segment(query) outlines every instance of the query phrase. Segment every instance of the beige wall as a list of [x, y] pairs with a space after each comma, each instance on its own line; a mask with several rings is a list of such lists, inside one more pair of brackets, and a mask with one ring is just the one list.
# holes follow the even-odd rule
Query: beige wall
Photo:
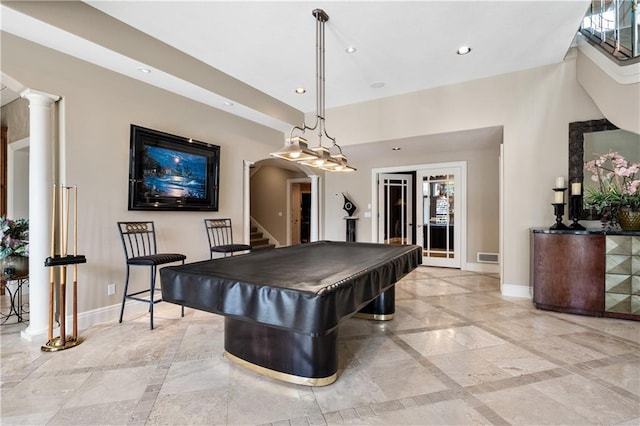
[[277, 240], [280, 245], [286, 245], [287, 241], [287, 203], [288, 179], [303, 178], [307, 176], [303, 173], [269, 166], [262, 166], [251, 176], [250, 190], [251, 216], [271, 234]]
[[[81, 312], [118, 303], [124, 275], [123, 257], [115, 226], [117, 220], [150, 219], [157, 221], [160, 249], [184, 252], [191, 262], [207, 258], [207, 245], [202, 222], [204, 217], [231, 217], [236, 225], [236, 235], [242, 235], [240, 228], [242, 208], [242, 160], [258, 161], [283, 143], [281, 133], [116, 74], [3, 33], [2, 60], [3, 71], [27, 87], [62, 96], [66, 183], [78, 184], [80, 195], [80, 250], [89, 261], [78, 270], [85, 290], [80, 292], [79, 308]], [[503, 236], [501, 251], [503, 262], [503, 288], [509, 293], [529, 293], [529, 228], [553, 224], [551, 204], [554, 176], [568, 176], [568, 122], [602, 118], [602, 114], [576, 80], [575, 58], [560, 64], [333, 109], [327, 112], [332, 134], [338, 135], [348, 154], [348, 143], [362, 143], [496, 126], [504, 127]], [[127, 212], [129, 129], [131, 123], [221, 145], [220, 212]], [[344, 237], [343, 213], [329, 194], [344, 190], [370, 197], [371, 180], [370, 165], [365, 165], [353, 175], [331, 175], [321, 185], [321, 237]], [[106, 283], [118, 283], [118, 296], [106, 296]], [[485, 250], [483, 235], [470, 236], [470, 243]], [[146, 277], [137, 280], [143, 287], [146, 283]], [[358, 232], [367, 232], [361, 222]]]
[[325, 193], [332, 195], [326, 197], [325, 221], [326, 227], [325, 238], [332, 240], [345, 240], [345, 227], [343, 218], [347, 213], [342, 209], [343, 201], [342, 197], [334, 197], [335, 193], [347, 192], [358, 207], [357, 241], [372, 241], [372, 220], [363, 216], [372, 202], [371, 172], [373, 168], [389, 167], [405, 165], [416, 165], [462, 161], [467, 162], [467, 259], [471, 262], [475, 262], [477, 251], [496, 253], [499, 251], [499, 138], [491, 148], [451, 152], [432, 152], [426, 147], [420, 156], [399, 152], [394, 156], [389, 155], [366, 161], [359, 161], [357, 156], [349, 157], [349, 161], [358, 165], [358, 174], [340, 174], [330, 173], [326, 174]]
[[581, 47], [577, 56], [577, 79], [587, 92], [595, 101], [607, 119], [618, 127], [640, 135], [640, 81], [640, 63], [631, 64], [623, 67], [613, 66], [615, 71], [623, 75], [616, 75], [617, 79], [628, 80], [625, 84], [619, 82], [607, 74], [600, 66], [590, 59], [587, 55], [591, 49], [591, 55], [610, 67], [613, 62], [599, 52], [593, 53], [594, 47], [587, 45]]
[[0, 125], [7, 128], [7, 139], [8, 143], [6, 164], [8, 181], [13, 183], [8, 187], [7, 198], [7, 216], [13, 219], [17, 218], [28, 217], [29, 211], [29, 145], [29, 111], [27, 99], [19, 98], [1, 107], [0, 112]]
[[[243, 160], [257, 160], [267, 157], [268, 153], [282, 144], [283, 134], [221, 111], [139, 82], [3, 33], [2, 38], [2, 63], [3, 71], [29, 88], [61, 96], [62, 126], [64, 130], [61, 141], [65, 154], [62, 160], [65, 183], [78, 185], [79, 199], [79, 252], [87, 256], [88, 262], [79, 268], [79, 313], [116, 304], [121, 300], [124, 276], [124, 257], [116, 226], [118, 220], [154, 220], [158, 231], [159, 250], [185, 253], [189, 262], [208, 258], [207, 241], [202, 219], [212, 217], [232, 217], [235, 226], [234, 233], [241, 240]], [[129, 151], [129, 132], [131, 123], [181, 136], [221, 145], [220, 207], [218, 212], [151, 212], [127, 210]], [[131, 281], [142, 288], [148, 285], [148, 271], [137, 270]], [[117, 296], [106, 296], [107, 283], [117, 283]]]
[[7, 104], [0, 109], [0, 125], [3, 127], [7, 127], [7, 136], [8, 144], [25, 138], [29, 136], [29, 118], [28, 101], [25, 99], [19, 98]]
[[[502, 276], [503, 290], [509, 294], [529, 295], [529, 235], [531, 227], [548, 227], [554, 220], [551, 207], [554, 176], [568, 176], [568, 122], [602, 118], [602, 114], [576, 80], [575, 56], [559, 64], [453, 85], [333, 109], [327, 112], [327, 119], [333, 135], [340, 135], [339, 139], [348, 155], [348, 144], [362, 143], [496, 126], [504, 126], [504, 185], [502, 189], [503, 212], [502, 261]], [[370, 186], [371, 177], [366, 171], [347, 177], [328, 177], [327, 181], [333, 188], [340, 185], [335, 179], [341, 179], [350, 186], [362, 190]], [[333, 221], [335, 207], [327, 200], [325, 229], [328, 236], [342, 234], [343, 224]]]

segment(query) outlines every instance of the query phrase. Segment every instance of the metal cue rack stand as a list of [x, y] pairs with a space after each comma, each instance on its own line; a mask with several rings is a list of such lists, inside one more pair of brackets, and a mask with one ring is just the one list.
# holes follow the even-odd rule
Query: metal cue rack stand
[[[45, 266], [50, 268], [49, 315], [48, 342], [41, 347], [41, 351], [50, 352], [58, 351], [74, 347], [83, 341], [78, 337], [77, 326], [77, 266], [81, 263], [86, 263], [85, 255], [77, 255], [77, 186], [54, 185], [53, 191], [51, 233], [51, 256], [44, 261]], [[73, 303], [72, 307], [73, 331], [71, 336], [66, 336], [66, 294], [67, 268], [72, 266], [73, 276]], [[53, 338], [55, 309], [55, 282], [56, 272], [59, 272], [59, 287], [58, 298], [60, 326], [60, 336]], [[70, 209], [70, 198], [73, 198], [73, 245], [72, 250], [73, 254], [69, 254], [69, 231]], [[56, 246], [56, 218], [58, 218], [58, 243]]]

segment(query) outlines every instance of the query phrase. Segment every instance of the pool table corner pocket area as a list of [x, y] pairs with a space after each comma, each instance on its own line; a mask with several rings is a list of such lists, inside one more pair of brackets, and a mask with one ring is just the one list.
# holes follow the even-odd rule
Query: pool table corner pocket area
[[164, 268], [160, 270], [163, 300], [169, 302], [225, 316], [225, 355], [232, 361], [255, 372], [287, 382], [311, 386], [324, 386], [337, 380], [338, 359], [337, 339], [339, 322], [356, 314], [370, 319], [389, 320], [394, 316], [394, 284], [421, 263], [421, 250], [420, 246], [320, 241], [312, 243], [254, 252], [241, 256], [223, 258]]

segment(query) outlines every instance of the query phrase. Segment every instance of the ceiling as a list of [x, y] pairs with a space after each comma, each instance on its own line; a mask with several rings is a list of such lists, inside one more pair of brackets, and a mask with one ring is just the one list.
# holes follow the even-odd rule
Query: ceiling
[[[315, 19], [310, 12], [321, 7], [331, 17], [325, 26], [326, 48], [326, 77], [327, 107], [343, 105], [559, 62], [564, 58], [589, 2], [476, 2], [435, 1], [409, 2], [346, 2], [188, 2], [121, 2], [87, 1], [94, 7], [238, 79], [298, 109], [309, 112], [315, 109]], [[471, 45], [473, 54], [463, 57], [455, 53], [460, 45]], [[305, 96], [295, 95], [296, 87], [308, 88]], [[344, 50], [351, 45], [358, 50], [350, 55]], [[385, 83], [382, 88], [371, 88], [374, 83]]]
[[[373, 1], [290, 1], [282, 2], [260, 1], [121, 1], [49, 2], [44, 6], [31, 2], [2, 2], [2, 30], [50, 47], [104, 67], [283, 131], [292, 124], [292, 113], [315, 111], [315, 19], [310, 12], [316, 8], [323, 8], [330, 17], [326, 25], [326, 107], [330, 108], [561, 62], [570, 46], [590, 1], [582, 0], [546, 2], [536, 1]], [[216, 84], [190, 77], [187, 67], [198, 68], [219, 77]], [[138, 41], [153, 46], [154, 56], [147, 50], [131, 48]], [[455, 50], [462, 45], [471, 46], [471, 54], [458, 56]], [[160, 59], [163, 54], [165, 58], [180, 58], [181, 68]], [[262, 95], [273, 102], [267, 107], [256, 101]], [[300, 96], [293, 91], [304, 86], [308, 91]], [[344, 49], [354, 46], [357, 52], [349, 54]], [[151, 73], [139, 72], [140, 67], [149, 68]], [[3, 104], [10, 98], [2, 91]]]

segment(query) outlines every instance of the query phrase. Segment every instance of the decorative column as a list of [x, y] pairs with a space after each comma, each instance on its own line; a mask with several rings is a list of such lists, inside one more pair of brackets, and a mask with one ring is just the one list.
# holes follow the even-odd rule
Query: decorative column
[[61, 98], [57, 96], [28, 89], [20, 95], [29, 101], [30, 136], [29, 167], [29, 225], [30, 229], [29, 246], [29, 327], [21, 333], [22, 337], [28, 340], [46, 335], [48, 328], [48, 310], [49, 269], [44, 266], [44, 261], [50, 254], [51, 240], [51, 215], [52, 192], [54, 180], [55, 145], [53, 129], [52, 105]]

